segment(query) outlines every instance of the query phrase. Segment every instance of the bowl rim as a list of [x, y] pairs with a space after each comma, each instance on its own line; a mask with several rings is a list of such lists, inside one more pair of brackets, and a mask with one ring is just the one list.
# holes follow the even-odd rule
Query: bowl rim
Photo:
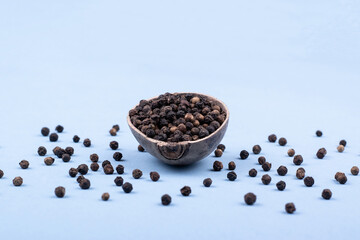
[[[218, 99], [209, 95], [199, 93], [191, 92], [175, 92], [170, 94], [190, 94], [199, 95], [210, 99], [218, 102], [222, 104], [226, 113], [226, 117], [224, 121], [218, 129], [214, 132], [210, 134], [206, 137], [195, 141], [189, 141], [171, 142], [167, 142], [150, 138], [148, 137], [142, 132], [133, 125], [130, 119], [129, 113], [127, 113], [127, 122], [130, 128], [135, 131], [141, 135], [146, 139], [151, 142], [158, 144], [158, 143], [163, 144], [169, 144], [173, 145], [180, 144], [197, 143], [208, 139], [215, 135], [216, 133], [221, 131], [228, 123], [230, 115], [228, 108], [225, 104], [225, 103]], [[146, 100], [149, 101], [155, 99], [161, 95], [159, 95]], [[136, 108], [139, 104], [136, 104], [132, 109]]]

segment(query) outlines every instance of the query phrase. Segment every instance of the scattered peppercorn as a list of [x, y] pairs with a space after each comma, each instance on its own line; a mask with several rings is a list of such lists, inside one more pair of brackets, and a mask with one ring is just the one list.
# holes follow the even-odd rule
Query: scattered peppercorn
[[281, 165], [277, 170], [277, 173], [281, 176], [285, 176], [287, 174], [288, 170], [285, 166]]
[[247, 159], [249, 155], [248, 151], [244, 150], [243, 149], [240, 153], [240, 158], [244, 160], [245, 159]]
[[116, 161], [120, 161], [121, 160], [123, 156], [121, 152], [115, 152], [113, 155], [113, 159]]
[[180, 189], [181, 194], [184, 196], [189, 196], [191, 193], [191, 188], [188, 186], [184, 186], [184, 187]]
[[342, 172], [338, 172], [335, 174], [335, 178], [337, 182], [339, 177], [341, 175], [346, 175]]
[[51, 157], [47, 157], [44, 159], [44, 163], [48, 166], [52, 165], [54, 163], [55, 159]]
[[304, 184], [308, 187], [312, 187], [314, 183], [314, 181], [313, 177], [309, 176], [307, 177], [305, 177], [304, 180]]
[[261, 152], [261, 148], [260, 145], [256, 145], [252, 147], [254, 148], [252, 150], [254, 154], [259, 154]]
[[85, 138], [87, 139], [84, 139], [83, 144], [85, 147], [90, 147], [91, 145], [91, 140], [89, 138]]
[[221, 157], [223, 153], [224, 152], [220, 149], [216, 149], [214, 153], [215, 153], [215, 157]]
[[227, 178], [231, 181], [235, 181], [237, 177], [237, 174], [233, 171], [229, 172], [228, 171]]
[[322, 192], [322, 197], [327, 200], [328, 200], [332, 197], [332, 193], [330, 189], [324, 189]]
[[160, 178], [160, 174], [158, 172], [152, 171], [154, 172], [150, 172], [150, 179], [155, 182], [159, 180]]
[[58, 140], [58, 136], [57, 133], [51, 133], [49, 137], [49, 140], [52, 142], [56, 142]]
[[343, 145], [339, 145], [337, 148], [338, 152], [342, 153], [344, 151], [345, 147]]
[[79, 185], [81, 189], [89, 189], [91, 185], [90, 180], [85, 178], [81, 180]]
[[223, 152], [224, 152], [226, 147], [225, 146], [224, 144], [219, 144], [217, 147], [217, 149], [221, 149], [222, 151]]
[[77, 180], [78, 184], [79, 183], [84, 179], [86, 178], [82, 175], [81, 175], [79, 176], [78, 176], [76, 180]]
[[266, 158], [264, 156], [260, 156], [258, 159], [258, 163], [261, 165], [265, 163], [266, 162]]
[[221, 171], [222, 168], [223, 170], [223, 166], [222, 162], [218, 161], [214, 161], [213, 166], [213, 170], [216, 171]]
[[118, 145], [119, 146], [117, 141], [111, 141], [109, 145], [112, 150], [114, 150], [118, 149]]
[[264, 162], [266, 163], [262, 164], [262, 167], [264, 171], [270, 171], [272, 164], [268, 162]]
[[293, 161], [294, 164], [297, 165], [301, 165], [303, 163], [303, 159], [302, 155], [295, 155]]
[[280, 182], [276, 183], [276, 186], [279, 191], [283, 191], [286, 187], [286, 183], [283, 181], [278, 181]]
[[19, 164], [22, 169], [27, 169], [29, 166], [29, 162], [26, 160], [22, 160], [22, 162], [21, 160]]
[[117, 124], [113, 125], [112, 128], [113, 128], [118, 132], [120, 130], [120, 126]]
[[345, 148], [347, 144], [346, 140], [341, 140], [339, 143], [339, 145], [343, 145]]
[[99, 158], [99, 156], [95, 153], [94, 153], [90, 155], [90, 160], [93, 162], [98, 162]]
[[57, 146], [53, 149], [53, 153], [59, 158], [62, 158], [62, 155], [66, 153], [65, 150], [58, 146]]
[[71, 159], [70, 155], [68, 154], [63, 154], [62, 157], [63, 162], [69, 162]]
[[253, 168], [249, 170], [249, 176], [252, 177], [256, 177], [257, 175], [257, 170]]
[[73, 140], [74, 143], [78, 143], [80, 141], [80, 137], [78, 135], [74, 135]]
[[86, 175], [88, 172], [88, 166], [85, 164], [80, 164], [77, 169], [80, 174], [82, 175]]
[[111, 164], [112, 163], [108, 160], [106, 160], [102, 162], [102, 167], [104, 168], [107, 164]]
[[92, 162], [90, 166], [90, 169], [93, 171], [98, 171], [99, 167], [99, 164], [96, 162]]
[[75, 168], [70, 168], [69, 171], [69, 176], [75, 178], [73, 177], [77, 177], [76, 176], [78, 172], [79, 171]]
[[203, 181], [203, 185], [206, 187], [210, 187], [212, 183], [212, 179], [210, 178], [205, 178]]
[[16, 186], [21, 186], [23, 183], [23, 179], [19, 176], [20, 177], [15, 177], [13, 180], [13, 185]]
[[59, 198], [63, 198], [65, 195], [65, 188], [61, 186], [57, 187], [56, 186], [54, 193], [55, 191], [55, 195]]
[[55, 130], [59, 133], [62, 133], [64, 129], [64, 127], [60, 125], [56, 126]]
[[271, 177], [267, 174], [266, 174], [262, 176], [261, 180], [264, 185], [266, 185], [270, 184], [271, 180]]
[[110, 197], [110, 194], [106, 192], [107, 193], [103, 193], [101, 197], [103, 201], [108, 201]]
[[291, 148], [292, 149], [289, 149], [287, 153], [289, 157], [293, 157], [295, 154], [295, 150]]
[[231, 170], [235, 170], [236, 166], [235, 162], [234, 161], [230, 161], [228, 164], [228, 169]]
[[294, 203], [288, 203], [285, 205], [285, 209], [287, 213], [291, 214], [296, 211], [296, 209]]
[[119, 174], [123, 174], [124, 172], [124, 166], [122, 165], [118, 165], [116, 168], [117, 173]]
[[351, 169], [351, 174], [354, 175], [358, 175], [359, 173], [359, 168], [357, 166], [353, 166]]
[[244, 196], [244, 200], [247, 205], [253, 205], [256, 201], [256, 195], [250, 192], [250, 193], [245, 194]]
[[338, 177], [337, 181], [341, 184], [345, 184], [347, 182], [347, 178], [345, 174], [340, 174]]
[[117, 132], [115, 128], [112, 128], [112, 130], [111, 128], [109, 132], [111, 136], [116, 136], [117, 134]]
[[140, 152], [144, 152], [146, 150], [140, 145], [138, 145], [138, 151]]
[[305, 169], [303, 168], [298, 168], [296, 172], [296, 177], [299, 179], [303, 179], [305, 176]]
[[166, 206], [170, 204], [172, 199], [171, 200], [171, 196], [167, 194], [164, 194], [161, 198], [162, 205]]
[[318, 130], [316, 132], [316, 136], [319, 137], [321, 137], [323, 135], [322, 131]]
[[3, 170], [0, 169], [0, 180], [4, 175], [4, 174]]
[[268, 141], [273, 143], [276, 142], [277, 138], [278, 137], [274, 134], [272, 134], [268, 136]]
[[38, 149], [38, 151], [37, 151], [39, 156], [45, 156], [47, 152], [47, 150], [44, 146], [40, 146]]
[[117, 176], [114, 180], [115, 185], [118, 186], [122, 186], [123, 184], [123, 178], [119, 176]]
[[323, 159], [327, 153], [327, 150], [324, 148], [320, 148], [317, 152], [316, 156], [317, 156], [318, 159]]
[[288, 143], [287, 142], [286, 138], [282, 137], [279, 139], [279, 144], [280, 146], [284, 146]]
[[133, 169], [132, 175], [134, 179], [138, 179], [141, 178], [141, 177], [143, 174], [141, 170], [139, 169], [135, 169], [134, 171]]
[[123, 191], [126, 193], [130, 193], [133, 189], [133, 187], [131, 183], [127, 182], [125, 182], [122, 186]]
[[46, 127], [43, 127], [41, 130], [41, 134], [44, 136], [48, 136], [50, 132], [50, 129]]
[[71, 156], [74, 154], [74, 148], [70, 146], [65, 148], [65, 152]]
[[106, 164], [103, 168], [104, 172], [106, 175], [110, 175], [114, 173], [114, 169], [112, 165], [110, 164]]

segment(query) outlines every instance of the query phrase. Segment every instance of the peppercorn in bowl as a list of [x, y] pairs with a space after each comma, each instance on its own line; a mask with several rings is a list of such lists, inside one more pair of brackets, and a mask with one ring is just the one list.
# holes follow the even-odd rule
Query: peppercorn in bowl
[[185, 165], [193, 163], [206, 157], [215, 149], [222, 139], [226, 131], [229, 120], [229, 112], [225, 104], [217, 99], [207, 95], [195, 93], [166, 93], [148, 100], [141, 100], [139, 104], [130, 110], [127, 118], [128, 124], [135, 138], [150, 154], [168, 164], [173, 165]]

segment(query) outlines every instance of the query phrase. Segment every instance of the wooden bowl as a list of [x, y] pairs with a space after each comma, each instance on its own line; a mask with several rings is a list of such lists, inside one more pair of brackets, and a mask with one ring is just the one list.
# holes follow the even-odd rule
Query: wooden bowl
[[[226, 119], [217, 130], [208, 136], [204, 138], [194, 141], [170, 142], [166, 142], [153, 139], [148, 137], [135, 127], [132, 123], [128, 114], [127, 121], [131, 131], [134, 136], [141, 146], [148, 152], [155, 157], [159, 159], [165, 163], [171, 165], [187, 165], [193, 163], [202, 159], [206, 157], [212, 153], [223, 138], [227, 129], [229, 121], [229, 113], [228, 109], [224, 103], [217, 99], [213, 97], [207, 95], [195, 93], [189, 93], [191, 94], [201, 96], [206, 98], [217, 103], [223, 110], [226, 114]], [[182, 92], [177, 94], [183, 94]], [[153, 98], [148, 100], [155, 99]]]

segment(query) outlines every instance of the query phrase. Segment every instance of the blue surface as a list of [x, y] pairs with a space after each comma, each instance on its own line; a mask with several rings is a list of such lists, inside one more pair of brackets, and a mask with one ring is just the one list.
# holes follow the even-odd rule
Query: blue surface
[[[0, 167], [6, 174], [0, 181], [0, 232], [3, 239], [61, 239], [73, 237], [80, 239], [118, 238], [125, 239], [246, 239], [356, 239], [359, 222], [360, 177], [349, 175], [350, 167], [359, 165], [360, 79], [360, 1], [271, 1], [58, 1], [0, 1]], [[209, 171], [215, 158], [211, 156], [189, 167], [177, 168], [166, 166], [148, 154], [137, 152], [137, 144], [126, 125], [126, 113], [141, 99], [146, 99], [162, 93], [177, 91], [201, 92], [221, 99], [228, 105], [231, 114], [230, 125], [223, 141], [227, 148], [221, 160], [227, 166], [228, 161], [236, 161], [238, 178], [234, 183], [226, 180], [227, 169], [220, 172]], [[112, 161], [113, 152], [108, 145], [111, 140], [119, 140], [120, 150], [124, 155], [125, 180], [134, 184], [134, 192], [126, 194], [112, 182], [115, 177], [91, 172], [87, 176], [93, 184], [89, 190], [80, 190], [75, 180], [68, 176], [68, 169], [82, 163], [90, 164], [89, 154], [98, 153], [101, 161], [107, 159]], [[54, 166], [46, 166], [36, 152], [39, 145], [46, 146], [49, 153], [54, 146], [74, 146], [75, 154], [68, 164], [56, 159]], [[251, 150], [253, 144], [260, 144], [263, 149], [262, 154], [274, 165], [269, 174], [274, 178], [269, 186], [262, 185], [260, 178], [264, 174], [257, 162], [257, 156], [251, 154], [247, 160], [238, 160], [239, 152], [243, 149]], [[311, 189], [295, 178], [296, 167], [286, 153], [290, 146], [303, 155], [305, 172], [316, 180]], [[48, 126], [53, 130], [58, 123], [66, 127], [57, 143], [51, 143], [39, 134], [41, 127]], [[267, 136], [271, 133], [286, 137], [289, 144], [285, 147], [267, 142]], [[89, 137], [93, 143], [91, 149], [71, 142], [75, 133], [83, 139]], [[243, 197], [247, 192], [254, 192], [258, 199], [254, 206], [244, 206]], [[333, 178], [337, 170], [348, 174], [348, 182], [344, 185], [337, 184]], [[67, 194], [63, 200], [53, 196], [54, 188], [60, 185], [66, 187]], [[160, 206], [160, 196], [165, 193], [171, 194], [173, 201], [169, 207]], [[298, 211], [292, 215], [284, 214], [284, 204], [288, 202], [294, 202]], [[117, 137], [109, 137], [108, 130], [114, 123], [119, 123], [122, 129]], [[333, 190], [333, 197], [329, 202], [320, 198], [323, 187]], [[335, 148], [342, 137], [349, 141], [344, 153], [338, 153]], [[321, 147], [326, 147], [329, 154], [322, 160], [315, 159], [315, 152]], [[185, 185], [192, 186], [191, 197], [181, 197], [179, 189]], [[131, 171], [136, 168], [143, 170], [145, 176], [138, 180], [131, 179]], [[155, 184], [149, 180], [149, 172], [155, 170], [161, 174], [161, 180]], [[276, 175], [276, 168], [286, 164], [290, 173], [283, 177]], [[17, 188], [11, 185], [15, 175], [24, 177], [24, 185]], [[287, 182], [286, 191], [277, 191], [275, 183], [281, 179]], [[23, 159], [30, 160], [30, 169], [20, 170], [18, 163]], [[207, 177], [214, 179], [211, 188], [202, 187], [202, 180]], [[259, 171], [256, 178], [248, 178], [248, 170], [254, 167]], [[111, 200], [107, 202], [100, 201], [102, 192], [110, 192]], [[314, 134], [317, 129], [323, 130], [324, 136], [318, 139]]]

